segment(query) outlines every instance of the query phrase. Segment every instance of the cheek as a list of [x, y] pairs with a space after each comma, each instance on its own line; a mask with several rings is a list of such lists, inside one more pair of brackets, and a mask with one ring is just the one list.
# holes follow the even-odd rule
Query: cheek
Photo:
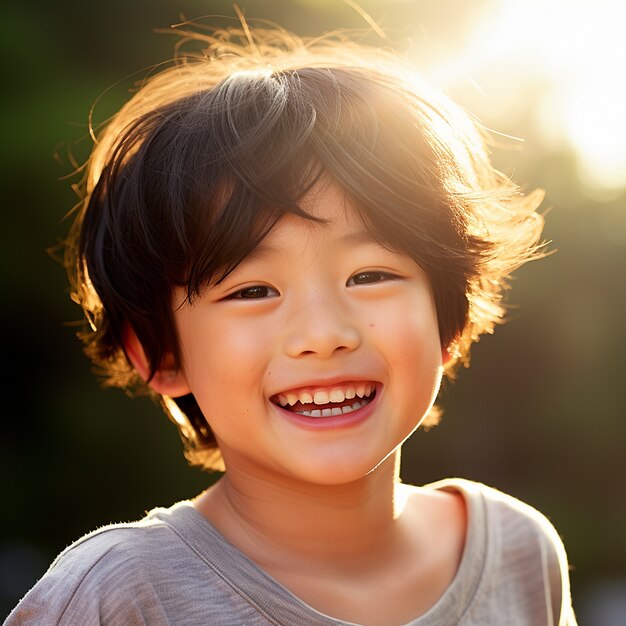
[[262, 388], [263, 378], [268, 367], [269, 344], [270, 336], [267, 330], [261, 331], [252, 324], [235, 323], [237, 320], [221, 320], [214, 321], [206, 318], [200, 323], [191, 323], [184, 326], [179, 333], [181, 343], [183, 366], [187, 381], [203, 412], [210, 420], [225, 418], [236, 410], [244, 416], [252, 411], [252, 406], [259, 398], [263, 399]]
[[371, 333], [387, 344], [389, 358], [402, 362], [420, 362], [441, 365], [441, 348], [437, 320], [433, 310], [422, 303], [414, 307], [406, 306], [398, 307], [391, 311], [383, 312], [370, 322]]
[[234, 369], [243, 370], [242, 364], [257, 355], [261, 349], [264, 335], [255, 331], [252, 325], [238, 323], [234, 320], [224, 319], [213, 319], [207, 315], [204, 319], [199, 319], [194, 315], [179, 325], [179, 332], [185, 369], [189, 376], [193, 377], [196, 372], [203, 377], [210, 373], [212, 378], [220, 375], [224, 372]]
[[377, 336], [377, 340], [386, 359], [390, 373], [389, 390], [395, 407], [411, 421], [426, 414], [437, 396], [443, 372], [442, 357], [437, 321], [433, 306], [429, 306], [429, 301], [420, 300], [416, 303], [411, 302], [412, 306], [405, 305], [369, 321], [374, 324], [370, 332]]

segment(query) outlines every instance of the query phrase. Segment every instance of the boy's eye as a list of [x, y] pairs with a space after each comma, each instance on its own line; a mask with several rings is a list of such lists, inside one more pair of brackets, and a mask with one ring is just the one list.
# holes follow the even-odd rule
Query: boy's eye
[[364, 271], [356, 274], [349, 279], [346, 286], [368, 284], [375, 283], [395, 278], [394, 275], [386, 272], [378, 271]]
[[278, 296], [278, 292], [273, 288], [265, 285], [255, 285], [240, 290], [230, 295], [228, 299], [259, 299]]

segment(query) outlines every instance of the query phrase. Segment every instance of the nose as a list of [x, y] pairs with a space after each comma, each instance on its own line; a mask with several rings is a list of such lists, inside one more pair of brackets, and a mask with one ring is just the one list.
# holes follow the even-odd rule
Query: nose
[[348, 352], [357, 349], [361, 343], [362, 338], [356, 321], [347, 308], [340, 302], [340, 298], [322, 297], [318, 293], [311, 294], [304, 304], [291, 311], [287, 325], [288, 330], [285, 341], [285, 351], [291, 358], [298, 358], [304, 356], [316, 356], [320, 358], [327, 358], [338, 352]]

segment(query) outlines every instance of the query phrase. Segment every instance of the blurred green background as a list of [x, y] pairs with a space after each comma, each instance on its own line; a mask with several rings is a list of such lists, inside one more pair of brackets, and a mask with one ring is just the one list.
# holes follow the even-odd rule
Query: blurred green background
[[[486, 0], [361, 0], [360, 5], [388, 34], [389, 43], [369, 34], [367, 41], [393, 46], [405, 53], [428, 78], [493, 129], [524, 142], [498, 135], [493, 160], [526, 189], [546, 189], [547, 236], [557, 253], [518, 272], [509, 300], [511, 322], [474, 347], [472, 367], [442, 391], [443, 423], [428, 433], [418, 432], [406, 446], [402, 471], [406, 481], [420, 483], [456, 475], [483, 481], [529, 502], [547, 515], [563, 537], [571, 560], [574, 601], [582, 624], [614, 624], [626, 595], [626, 432], [623, 361], [626, 335], [626, 125], [623, 118], [625, 52], [619, 3]], [[103, 121], [128, 95], [128, 89], [153, 65], [172, 57], [174, 36], [152, 32], [188, 18], [204, 17], [203, 24], [234, 23], [233, 4], [214, 0], [130, 1], [45, 3], [29, 0], [2, 4], [2, 169], [4, 213], [2, 274], [5, 388], [1, 449], [0, 614], [5, 615], [59, 551], [82, 534], [108, 522], [135, 519], [151, 508], [197, 494], [212, 477], [186, 465], [175, 429], [147, 398], [128, 399], [120, 390], [102, 390], [74, 337], [80, 312], [68, 299], [64, 270], [45, 252], [63, 238], [69, 224], [63, 217], [77, 201], [65, 176], [73, 172], [72, 157], [83, 160], [91, 145], [87, 132], [88, 109], [109, 86], [95, 110], [96, 121]], [[368, 28], [362, 15], [342, 0], [241, 0], [247, 18], [268, 18], [301, 35], [315, 35], [338, 28]]]

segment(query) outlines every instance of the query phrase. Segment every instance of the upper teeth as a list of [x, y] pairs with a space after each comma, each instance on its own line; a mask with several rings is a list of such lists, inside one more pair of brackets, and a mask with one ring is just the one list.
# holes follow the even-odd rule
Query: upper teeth
[[312, 404], [321, 405], [331, 403], [340, 403], [348, 399], [352, 399], [356, 397], [362, 398], [371, 395], [375, 387], [372, 383], [365, 383], [360, 383], [327, 389], [319, 389], [312, 392], [289, 392], [278, 394], [277, 398], [280, 406], [292, 406], [298, 402], [305, 404]]

